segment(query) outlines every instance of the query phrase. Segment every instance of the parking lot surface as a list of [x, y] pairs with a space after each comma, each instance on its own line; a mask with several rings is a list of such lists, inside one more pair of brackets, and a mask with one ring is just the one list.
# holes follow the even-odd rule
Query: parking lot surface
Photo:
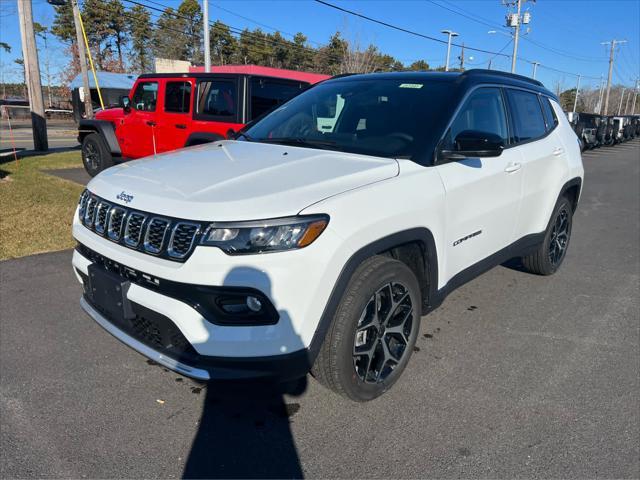
[[390, 392], [370, 403], [355, 404], [336, 396], [309, 378], [303, 393], [285, 393], [259, 386], [200, 385], [149, 362], [110, 336], [82, 312], [78, 304], [81, 290], [71, 271], [69, 250], [0, 263], [0, 402], [2, 426], [0, 436], [0, 477], [363, 477], [640, 478], [640, 251], [640, 141], [636, 141], [584, 153], [585, 187], [575, 219], [570, 249], [562, 269], [554, 276], [544, 278], [523, 273], [514, 266], [496, 268], [453, 293], [438, 310], [423, 319], [416, 350], [404, 375]]

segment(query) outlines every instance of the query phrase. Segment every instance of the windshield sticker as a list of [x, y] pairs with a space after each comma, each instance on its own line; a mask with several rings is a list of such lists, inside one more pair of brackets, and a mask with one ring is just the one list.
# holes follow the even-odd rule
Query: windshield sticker
[[406, 88], [421, 89], [423, 86], [423, 84], [405, 83], [399, 85], [399, 88]]

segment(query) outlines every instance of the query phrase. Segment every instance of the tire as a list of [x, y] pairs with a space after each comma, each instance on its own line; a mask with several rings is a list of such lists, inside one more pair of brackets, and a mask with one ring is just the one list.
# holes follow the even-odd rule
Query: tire
[[570, 241], [572, 226], [573, 207], [570, 201], [566, 196], [562, 196], [556, 205], [547, 228], [543, 242], [533, 254], [522, 258], [522, 262], [525, 268], [528, 272], [540, 275], [550, 275], [556, 272], [559, 268], [564, 260]]
[[[369, 401], [386, 392], [398, 379], [409, 361], [418, 335], [421, 311], [421, 297], [419, 285], [415, 275], [404, 263], [386, 256], [375, 256], [366, 260], [356, 269], [344, 293], [312, 369], [312, 375], [323, 385], [341, 395], [358, 402]], [[384, 317], [378, 324], [378, 317]]]
[[114, 165], [113, 158], [102, 137], [97, 133], [92, 133], [85, 136], [82, 142], [82, 158], [85, 169], [90, 176], [93, 177], [102, 171]]

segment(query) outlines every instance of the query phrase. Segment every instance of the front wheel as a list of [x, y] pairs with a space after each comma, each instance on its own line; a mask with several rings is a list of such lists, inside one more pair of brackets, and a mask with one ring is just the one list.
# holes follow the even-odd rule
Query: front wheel
[[399, 378], [406, 366], [412, 353], [418, 335], [421, 311], [420, 289], [415, 275], [404, 263], [385, 256], [375, 256], [365, 260], [354, 273], [344, 293], [322, 347], [312, 369], [312, 373], [316, 379], [329, 388], [342, 395], [356, 401], [362, 402], [374, 399], [389, 389]]
[[82, 158], [85, 169], [90, 176], [93, 177], [102, 171], [114, 165], [112, 156], [103, 139], [98, 133], [92, 133], [85, 136], [82, 142]]
[[558, 202], [555, 208], [545, 234], [544, 240], [535, 252], [529, 256], [523, 257], [522, 261], [525, 268], [529, 272], [541, 275], [550, 275], [556, 272], [564, 260], [569, 244], [571, 234], [573, 210], [571, 203], [567, 197], [563, 196]]

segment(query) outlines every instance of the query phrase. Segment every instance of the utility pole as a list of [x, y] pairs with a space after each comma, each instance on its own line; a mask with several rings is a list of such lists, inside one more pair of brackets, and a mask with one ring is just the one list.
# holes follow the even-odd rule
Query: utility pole
[[488, 65], [488, 70], [491, 70], [492, 68], [492, 62], [493, 58], [494, 57], [490, 58]]
[[602, 45], [611, 45], [610, 52], [609, 65], [607, 85], [605, 97], [604, 110], [604, 115], [608, 114], [609, 101], [612, 76], [614, 57], [614, 53], [616, 44], [622, 44], [628, 42], [625, 40], [615, 40], [615, 39], [609, 42], [601, 42]]
[[445, 71], [449, 71], [450, 52], [451, 48], [451, 43], [452, 37], [458, 36], [458, 33], [454, 32], [450, 30], [443, 30], [440, 32], [448, 35], [447, 50], [446, 62], [445, 67]]
[[203, 0], [203, 20], [204, 42], [204, 69], [208, 74], [211, 70], [210, 42], [209, 35], [210, 37], [209, 12], [209, 0]]
[[636, 80], [636, 86], [634, 95], [634, 99], [632, 105], [631, 114], [635, 114], [635, 110], [636, 102], [638, 94], [638, 90], [640, 83], [640, 78]]
[[580, 85], [581, 75], [578, 75], [577, 81], [576, 92], [574, 101], [573, 112], [575, 113], [577, 105], [577, 103], [579, 92]]
[[628, 109], [629, 101], [631, 97], [632, 92], [630, 90], [628, 96], [627, 94], [627, 99], [625, 105], [624, 114], [627, 115], [628, 113]]
[[[531, 19], [531, 14], [527, 11], [522, 14], [522, 4], [530, 0], [503, 0], [503, 4], [509, 8], [515, 7], [516, 13], [507, 13], [507, 26], [514, 29], [513, 39], [514, 41], [512, 57], [511, 73], [515, 73], [520, 32], [521, 25], [530, 23]], [[530, 1], [535, 2], [535, 0], [531, 0]]]
[[47, 131], [40, 73], [33, 22], [32, 5], [31, 0], [18, 0], [18, 12], [22, 41], [23, 58], [26, 75], [29, 100], [31, 114], [34, 148], [36, 151], [48, 151], [48, 146]]
[[89, 119], [93, 118], [93, 110], [91, 96], [86, 58], [86, 54], [80, 19], [80, 11], [78, 5], [77, 0], [71, 0], [73, 9], [74, 22], [76, 33], [76, 40], [81, 71], [83, 80], [84, 102], [85, 117]]
[[598, 114], [602, 114], [602, 105], [604, 89], [604, 80], [602, 74], [601, 76], [601, 80], [599, 89], [599, 93], [597, 105], [597, 112]]
[[532, 78], [535, 79], [536, 79], [537, 68], [540, 63], [541, 62], [532, 62], [533, 67], [533, 71]]
[[622, 104], [624, 97], [624, 93], [625, 95], [626, 88], [623, 88], [622, 90], [621, 99], [620, 97], [620, 102], [618, 110], [618, 115], [622, 114], [621, 113]]
[[521, 6], [522, 0], [517, 0], [517, 14], [514, 35], [514, 44], [513, 49], [512, 60], [511, 73], [515, 73], [516, 69], [516, 63], [517, 53], [519, 38], [520, 24]]

